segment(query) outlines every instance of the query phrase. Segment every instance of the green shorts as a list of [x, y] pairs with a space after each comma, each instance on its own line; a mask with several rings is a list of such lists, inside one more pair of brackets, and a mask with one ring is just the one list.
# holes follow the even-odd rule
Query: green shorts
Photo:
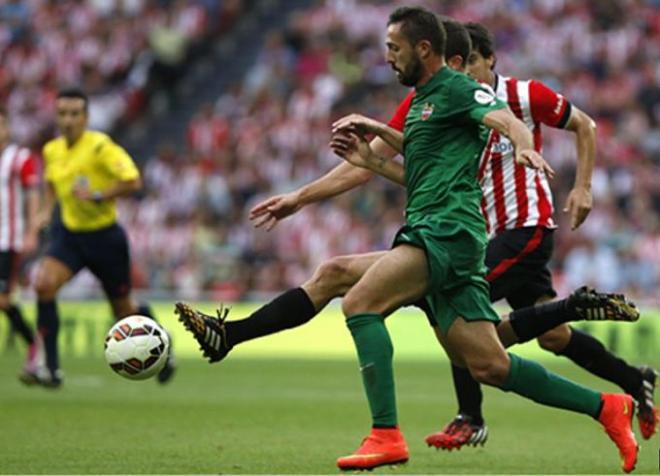
[[393, 248], [404, 243], [423, 249], [427, 257], [429, 269], [429, 289], [425, 298], [441, 331], [446, 334], [455, 320], [460, 316], [468, 321], [486, 320], [498, 323], [500, 318], [492, 306], [489, 295], [489, 285], [485, 278], [486, 272], [484, 261], [487, 241], [485, 235], [482, 240], [460, 227], [448, 227], [430, 221], [412, 225], [405, 225], [397, 233], [394, 239]]

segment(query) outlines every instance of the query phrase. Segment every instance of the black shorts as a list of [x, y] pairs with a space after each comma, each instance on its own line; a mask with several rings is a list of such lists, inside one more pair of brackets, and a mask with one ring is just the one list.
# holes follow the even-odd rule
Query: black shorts
[[8, 250], [6, 251], [0, 251], [0, 294], [10, 294], [17, 272], [19, 260], [19, 254], [12, 250]]
[[98, 230], [87, 232], [74, 232], [67, 230], [63, 224], [55, 222], [51, 227], [50, 242], [47, 249], [46, 254], [64, 263], [74, 274], [84, 268], [89, 269], [100, 281], [107, 296], [111, 298], [123, 297], [129, 293], [131, 288], [130, 271], [130, 257], [128, 239], [122, 227], [117, 224]]
[[557, 294], [553, 287], [551, 274], [548, 268], [548, 264], [552, 254], [554, 245], [553, 230], [542, 227], [527, 227], [510, 230], [506, 230], [499, 234], [489, 241], [486, 254], [486, 265], [489, 271], [487, 278], [490, 284], [490, 294], [492, 303], [505, 298], [513, 310], [534, 305], [543, 296], [554, 298]]

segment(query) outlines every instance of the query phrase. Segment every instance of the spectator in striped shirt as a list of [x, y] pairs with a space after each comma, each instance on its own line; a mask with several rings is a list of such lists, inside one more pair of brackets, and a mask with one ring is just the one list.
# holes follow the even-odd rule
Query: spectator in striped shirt
[[11, 142], [9, 130], [9, 120], [6, 112], [0, 109], [0, 308], [9, 318], [13, 329], [24, 339], [28, 346], [28, 351], [24, 371], [32, 371], [36, 368], [38, 353], [34, 333], [25, 321], [18, 305], [12, 301], [11, 293], [21, 255], [28, 255], [35, 251], [38, 243], [35, 219], [39, 203], [39, 196], [37, 186], [39, 181], [35, 159], [31, 151]]

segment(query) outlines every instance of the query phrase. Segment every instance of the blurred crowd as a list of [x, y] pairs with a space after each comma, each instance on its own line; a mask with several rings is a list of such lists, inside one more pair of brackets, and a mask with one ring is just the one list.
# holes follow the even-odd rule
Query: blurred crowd
[[9, 112], [14, 140], [36, 148], [53, 134], [54, 97], [61, 86], [78, 85], [90, 95], [90, 128], [110, 131], [121, 120], [129, 121], [141, 112], [150, 92], [162, 83], [172, 84], [181, 72], [186, 60], [218, 24], [218, 16], [223, 13], [218, 0], [1, 0], [0, 6], [0, 101]]
[[[121, 216], [132, 239], [136, 286], [194, 298], [203, 294], [220, 300], [256, 297], [301, 284], [326, 257], [388, 248], [403, 219], [404, 192], [378, 177], [360, 189], [333, 200], [304, 208], [269, 232], [252, 228], [247, 211], [262, 198], [290, 191], [318, 177], [340, 162], [327, 148], [331, 120], [352, 111], [387, 120], [406, 93], [384, 60], [383, 34], [387, 18], [395, 5], [382, 1], [326, 0], [295, 13], [281, 29], [264, 34], [263, 49], [249, 71], [213, 102], [203, 105], [188, 126], [185, 144], [163, 141], [156, 155], [144, 163], [146, 194], [139, 200], [121, 202]], [[552, 184], [558, 224], [553, 271], [560, 296], [585, 283], [606, 291], [622, 290], [639, 299], [660, 302], [660, 88], [660, 9], [657, 0], [595, 0], [580, 2], [556, 0], [475, 0], [467, 1], [426, 2], [429, 8], [462, 21], [481, 21], [496, 34], [498, 59], [497, 71], [507, 76], [539, 79], [559, 91], [598, 122], [598, 150], [593, 182], [594, 208], [585, 225], [572, 232], [562, 208], [575, 174], [575, 147], [573, 134], [545, 129], [544, 155], [559, 173]], [[10, 96], [35, 86], [35, 76], [54, 85], [59, 74], [80, 75], [91, 92], [99, 81], [85, 77], [104, 76], [103, 87], [114, 92], [112, 75], [134, 66], [147, 43], [144, 27], [131, 36], [144, 39], [144, 47], [131, 46], [130, 53], [114, 44], [125, 36], [115, 32], [115, 24], [128, 31], [136, 27], [134, 7], [140, 11], [141, 20], [162, 18], [161, 2], [100, 0], [93, 2], [8, 2], [19, 14], [25, 3], [44, 11], [28, 20], [54, 30], [53, 53], [35, 49], [34, 42], [19, 43], [18, 54], [28, 47], [40, 65], [39, 54], [52, 61], [31, 73], [14, 71], [8, 58], [0, 67], [0, 94]], [[71, 27], [62, 25], [62, 16], [47, 14], [49, 9], [67, 5], [89, 15], [90, 3], [115, 4], [114, 8], [96, 9], [94, 29], [86, 19]], [[77, 35], [89, 35], [91, 46], [84, 48], [79, 40], [80, 61], [59, 72], [57, 54]], [[115, 60], [87, 52], [107, 48], [118, 53]], [[7, 27], [0, 40], [0, 50], [15, 31]], [[168, 2], [193, 10], [199, 2]], [[122, 4], [123, 14], [105, 15]], [[172, 15], [168, 18], [183, 22], [183, 15]]]

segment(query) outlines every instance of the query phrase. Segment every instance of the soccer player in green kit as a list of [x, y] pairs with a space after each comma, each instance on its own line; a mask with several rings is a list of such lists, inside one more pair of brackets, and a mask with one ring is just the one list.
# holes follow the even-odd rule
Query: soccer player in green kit
[[497, 337], [494, 325], [500, 320], [490, 304], [484, 266], [484, 256], [487, 240], [484, 220], [479, 210], [481, 195], [476, 173], [480, 154], [486, 144], [486, 125], [509, 137], [514, 145], [517, 162], [552, 174], [552, 170], [533, 149], [531, 133], [488, 89], [444, 66], [444, 32], [433, 14], [422, 9], [403, 7], [393, 12], [388, 22], [387, 39], [387, 59], [402, 84], [417, 88], [407, 119], [403, 135], [380, 123], [358, 115], [347, 116], [334, 124], [331, 148], [356, 166], [370, 161], [372, 170], [382, 167], [383, 175], [388, 175], [388, 162], [373, 153], [364, 138], [364, 134], [376, 134], [404, 155], [407, 193], [406, 224], [396, 235], [393, 248], [375, 263], [345, 296], [342, 307], [357, 350], [373, 423], [372, 431], [355, 453], [337, 460], [340, 469], [365, 469], [408, 461], [408, 449], [398, 426], [392, 365], [392, 346], [383, 318], [403, 305], [425, 297], [442, 331], [444, 348], [454, 363], [466, 367], [476, 380], [526, 397], [540, 403], [589, 415], [599, 420], [619, 449], [625, 472], [633, 471], [637, 457], [637, 445], [631, 430], [631, 421], [634, 405], [631, 397], [623, 394], [602, 394], [573, 383], [549, 372], [539, 365], [506, 352]]

